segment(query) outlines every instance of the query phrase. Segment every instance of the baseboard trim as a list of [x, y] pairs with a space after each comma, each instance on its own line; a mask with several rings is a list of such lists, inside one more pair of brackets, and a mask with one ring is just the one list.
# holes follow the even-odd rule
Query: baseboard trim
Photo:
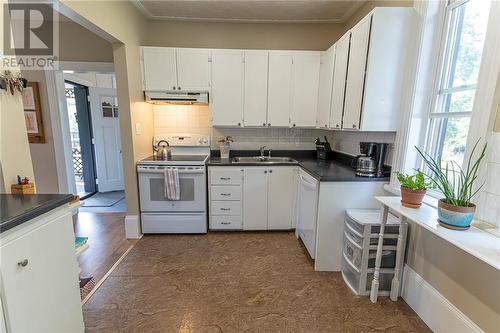
[[430, 328], [434, 332], [450, 332], [459, 333], [480, 332], [484, 333], [483, 330], [449, 301], [411, 268], [406, 264], [404, 268], [402, 291], [401, 296], [406, 302]]
[[143, 235], [141, 229], [139, 216], [137, 215], [127, 215], [125, 218], [125, 234], [127, 239], [138, 239], [142, 238]]

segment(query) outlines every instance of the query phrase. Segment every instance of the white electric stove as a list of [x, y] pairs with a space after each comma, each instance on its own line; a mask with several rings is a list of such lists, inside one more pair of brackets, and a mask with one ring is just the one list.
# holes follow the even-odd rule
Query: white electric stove
[[[207, 207], [206, 198], [207, 194], [206, 165], [210, 152], [210, 137], [194, 134], [176, 134], [174, 135], [161, 135], [153, 138], [153, 145], [162, 140], [168, 141], [173, 156], [166, 159], [161, 159], [154, 155], [139, 161], [137, 167], [139, 186], [142, 233], [207, 233]], [[180, 200], [173, 201], [166, 198], [164, 194], [164, 168], [177, 168], [179, 173]]]

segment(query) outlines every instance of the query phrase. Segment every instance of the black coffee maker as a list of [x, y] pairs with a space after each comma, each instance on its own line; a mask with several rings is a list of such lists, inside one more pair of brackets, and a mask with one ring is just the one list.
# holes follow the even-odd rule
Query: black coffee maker
[[384, 168], [384, 164], [388, 143], [364, 142], [360, 142], [360, 151], [361, 155], [359, 155], [354, 159], [353, 163], [355, 170], [355, 175], [363, 177], [373, 177], [378, 178], [387, 176], [388, 172], [386, 172]]

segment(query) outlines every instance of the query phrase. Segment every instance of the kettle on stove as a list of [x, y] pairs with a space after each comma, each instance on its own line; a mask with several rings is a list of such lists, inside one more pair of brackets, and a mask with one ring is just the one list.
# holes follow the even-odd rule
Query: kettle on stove
[[160, 140], [155, 145], [153, 141], [153, 149], [158, 159], [162, 159], [166, 160], [171, 158], [171, 152], [169, 143], [165, 140]]

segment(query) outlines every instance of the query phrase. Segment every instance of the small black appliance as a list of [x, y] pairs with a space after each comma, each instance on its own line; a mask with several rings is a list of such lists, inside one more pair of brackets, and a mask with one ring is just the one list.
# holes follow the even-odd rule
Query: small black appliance
[[388, 145], [387, 143], [365, 142], [360, 142], [360, 149], [361, 155], [358, 155], [353, 161], [353, 165], [355, 169], [355, 175], [363, 177], [376, 177], [374, 178], [386, 177], [388, 174], [384, 167], [384, 163]]

